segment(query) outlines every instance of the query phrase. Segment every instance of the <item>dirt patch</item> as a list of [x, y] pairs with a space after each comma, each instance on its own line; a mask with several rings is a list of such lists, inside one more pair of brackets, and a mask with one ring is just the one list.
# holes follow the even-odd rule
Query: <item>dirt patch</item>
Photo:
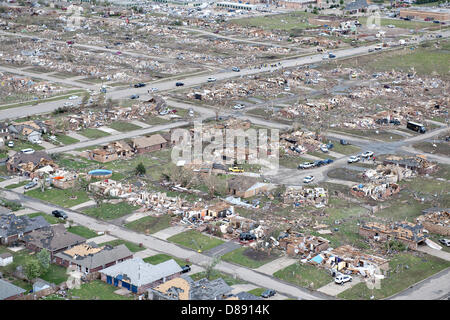
[[266, 260], [272, 258], [278, 258], [279, 256], [279, 254], [272, 251], [270, 255], [268, 255], [267, 251], [261, 251], [248, 248], [243, 253], [243, 255], [253, 260], [257, 261], [261, 261]]

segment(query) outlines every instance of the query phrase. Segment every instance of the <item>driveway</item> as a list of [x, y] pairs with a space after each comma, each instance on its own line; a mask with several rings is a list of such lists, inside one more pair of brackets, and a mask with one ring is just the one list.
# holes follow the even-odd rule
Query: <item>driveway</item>
[[165, 240], [175, 235], [183, 232], [187, 230], [188, 229], [183, 226], [173, 226], [159, 231], [153, 234], [152, 236], [160, 239]]
[[204, 252], [206, 255], [211, 257], [216, 256], [221, 256], [225, 254], [241, 247], [242, 246], [238, 243], [234, 241], [229, 241], [220, 245], [209, 250]]
[[332, 296], [336, 296], [346, 290], [349, 289], [362, 281], [359, 277], [353, 277], [353, 280], [342, 285], [339, 285], [335, 283], [333, 278], [330, 275], [330, 280], [331, 282], [324, 286], [318, 289], [318, 291]]
[[286, 257], [282, 257], [278, 259], [277, 259], [266, 264], [254, 270], [260, 272], [261, 272], [268, 275], [272, 275], [276, 272], [289, 266], [299, 261], [296, 259]]

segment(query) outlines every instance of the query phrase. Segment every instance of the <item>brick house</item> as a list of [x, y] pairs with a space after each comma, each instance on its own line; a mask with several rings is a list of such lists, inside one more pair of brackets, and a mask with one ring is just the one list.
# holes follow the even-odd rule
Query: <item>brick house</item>
[[84, 243], [86, 239], [82, 237], [72, 233], [68, 232], [65, 228], [63, 224], [57, 224], [34, 231], [24, 236], [23, 242], [24, 241], [28, 249], [33, 251], [38, 252], [45, 248], [49, 251], [51, 256], [52, 262], [54, 262], [54, 255], [59, 252], [66, 250], [74, 246]]
[[0, 215], [0, 244], [7, 245], [19, 240], [22, 240], [24, 236], [34, 231], [50, 226], [50, 224], [41, 216], [37, 216], [33, 218], [29, 218], [28, 216], [17, 216], [13, 214], [8, 214], [6, 215]]
[[140, 294], [144, 293], [147, 289], [154, 287], [181, 275], [182, 271], [181, 267], [172, 259], [161, 263], [157, 265], [153, 265], [146, 263], [140, 258], [135, 257], [116, 264], [100, 271], [102, 281], [117, 287], [125, 288], [134, 293]]
[[62, 252], [55, 254], [55, 263], [64, 267], [76, 266], [78, 270], [86, 274], [99, 271], [124, 261], [133, 257], [133, 254], [124, 244], [114, 247], [107, 245], [99, 247], [92, 243], [88, 244], [84, 243], [71, 248]]
[[157, 134], [147, 137], [140, 137], [132, 139], [132, 144], [137, 153], [143, 153], [155, 151], [160, 150], [167, 147], [168, 143], [169, 142], [165, 139], [159, 134]]
[[248, 177], [237, 177], [230, 179], [227, 183], [227, 188], [228, 194], [238, 197], [246, 198], [254, 196], [260, 193], [266, 192], [268, 189], [268, 184], [259, 182], [255, 179]]
[[120, 159], [127, 159], [131, 158], [134, 154], [133, 148], [129, 144], [124, 141], [116, 141], [103, 146], [99, 148], [88, 151], [88, 158], [92, 160], [104, 163], [114, 161]]

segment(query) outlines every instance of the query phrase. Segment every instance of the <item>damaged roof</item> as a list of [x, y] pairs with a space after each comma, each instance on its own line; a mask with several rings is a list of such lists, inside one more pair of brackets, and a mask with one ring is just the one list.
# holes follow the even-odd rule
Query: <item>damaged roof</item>
[[37, 216], [33, 218], [26, 216], [17, 216], [13, 214], [6, 215], [0, 215], [0, 238], [5, 238], [14, 235], [26, 233], [31, 231], [50, 226], [43, 216]]
[[83, 243], [86, 239], [78, 235], [68, 232], [65, 228], [63, 224], [59, 224], [47, 227], [37, 230], [36, 230], [24, 236], [24, 240], [27, 244], [31, 244], [39, 248], [44, 248], [52, 252], [71, 246]]

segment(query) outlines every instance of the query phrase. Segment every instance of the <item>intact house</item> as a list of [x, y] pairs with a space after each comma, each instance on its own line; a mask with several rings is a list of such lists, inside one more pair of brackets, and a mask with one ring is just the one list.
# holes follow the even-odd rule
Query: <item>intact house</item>
[[88, 151], [88, 159], [104, 163], [114, 161], [120, 159], [129, 159], [134, 156], [134, 152], [132, 148], [129, 144], [124, 141], [115, 141], [117, 142], [112, 142], [99, 148]]
[[59, 252], [66, 250], [74, 246], [84, 243], [86, 239], [78, 235], [68, 232], [65, 228], [63, 224], [57, 224], [40, 229], [32, 232], [24, 236], [24, 241], [28, 249], [37, 252], [41, 251], [43, 249], [47, 249], [50, 253], [52, 261], [54, 263], [54, 255]]
[[21, 152], [15, 154], [7, 160], [6, 165], [8, 170], [14, 173], [19, 173], [23, 175], [28, 175], [30, 176], [37, 170], [48, 165], [56, 167], [50, 155], [43, 151], [36, 151], [30, 154]]
[[4, 253], [0, 254], [0, 267], [4, 267], [12, 263], [13, 261], [13, 255], [9, 253]]
[[248, 177], [235, 177], [227, 181], [227, 188], [228, 194], [238, 197], [246, 198], [251, 197], [264, 192], [268, 191], [269, 185], [265, 183], [259, 182], [256, 179]]
[[181, 275], [182, 271], [181, 267], [173, 259], [154, 265], [145, 262], [140, 258], [135, 257], [116, 264], [100, 271], [102, 281], [117, 287], [125, 288], [134, 293], [141, 294], [147, 291], [147, 289], [157, 286], [165, 282]]
[[159, 285], [148, 290], [148, 298], [151, 300], [223, 300], [227, 298], [233, 289], [221, 278], [209, 281], [206, 277], [197, 281], [193, 281], [190, 277], [183, 275], [183, 276], [175, 278]]
[[359, 232], [360, 235], [368, 239], [371, 239], [375, 241], [382, 241], [397, 240], [405, 244], [408, 248], [413, 250], [417, 250], [419, 244], [423, 243], [426, 239], [426, 236], [423, 231], [423, 226], [420, 224], [415, 224], [407, 222], [397, 222], [390, 225], [387, 225], [375, 222], [368, 222], [360, 225]]
[[86, 274], [99, 271], [124, 261], [133, 257], [133, 253], [123, 244], [115, 247], [108, 245], [98, 247], [95, 243], [85, 243], [78, 245], [59, 253], [55, 254], [55, 263], [64, 267], [75, 266], [77, 270]]
[[168, 141], [165, 139], [159, 134], [155, 134], [148, 137], [140, 137], [132, 139], [132, 144], [137, 153], [141, 154], [142, 153], [150, 152], [160, 150], [166, 148], [168, 145]]
[[0, 300], [14, 300], [22, 296], [27, 291], [19, 287], [1, 279], [0, 280]]
[[41, 216], [37, 216], [32, 218], [25, 216], [17, 216], [13, 214], [6, 215], [0, 215], [0, 243], [6, 245], [11, 244], [19, 240], [22, 240], [24, 236], [34, 231], [50, 226], [50, 224]]

